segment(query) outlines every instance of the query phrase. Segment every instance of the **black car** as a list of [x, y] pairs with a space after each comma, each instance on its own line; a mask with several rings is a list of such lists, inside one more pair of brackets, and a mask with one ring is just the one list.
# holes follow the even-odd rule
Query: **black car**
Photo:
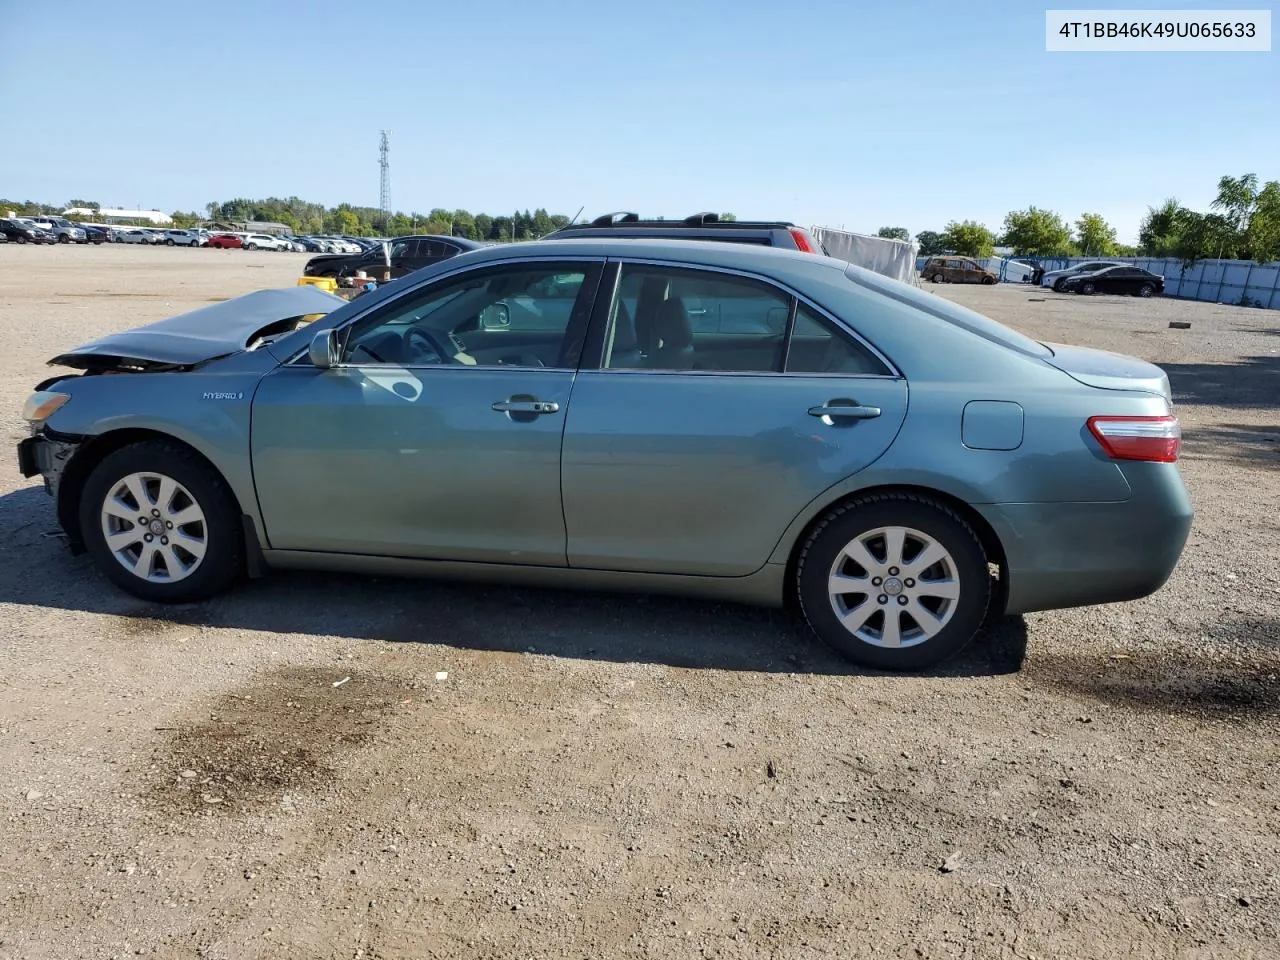
[[1129, 264], [1108, 267], [1089, 273], [1073, 275], [1062, 282], [1061, 290], [1087, 295], [1102, 293], [1133, 295], [1148, 297], [1163, 293], [1165, 280], [1162, 276]]
[[54, 235], [49, 232], [12, 219], [0, 218], [0, 233], [4, 234], [7, 241], [15, 242], [19, 244], [34, 243], [56, 243], [57, 241]]
[[87, 242], [95, 244], [100, 244], [104, 242], [110, 242], [111, 238], [109, 231], [106, 228], [91, 226], [81, 223], [77, 225], [85, 232]]
[[824, 255], [828, 251], [807, 231], [787, 221], [750, 221], [722, 220], [716, 213], [699, 213], [682, 219], [670, 220], [642, 220], [633, 211], [604, 214], [588, 222], [568, 225], [548, 235], [543, 239], [555, 239], [575, 237], [608, 237], [617, 238], [706, 240], [772, 246]]
[[[386, 241], [390, 248], [390, 272], [393, 279], [484, 245], [465, 238], [430, 235], [401, 237]], [[346, 277], [362, 270], [371, 276], [379, 278], [386, 265], [383, 246], [379, 243], [363, 253], [322, 255], [311, 258], [304, 268], [304, 275], [322, 277]]]

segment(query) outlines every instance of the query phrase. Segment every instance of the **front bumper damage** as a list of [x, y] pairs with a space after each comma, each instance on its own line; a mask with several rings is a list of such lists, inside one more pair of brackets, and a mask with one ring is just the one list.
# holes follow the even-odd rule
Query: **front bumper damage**
[[56, 498], [60, 482], [67, 464], [83, 441], [83, 438], [61, 435], [45, 429], [21, 441], [17, 449], [19, 469], [24, 477], [42, 476], [46, 493]]

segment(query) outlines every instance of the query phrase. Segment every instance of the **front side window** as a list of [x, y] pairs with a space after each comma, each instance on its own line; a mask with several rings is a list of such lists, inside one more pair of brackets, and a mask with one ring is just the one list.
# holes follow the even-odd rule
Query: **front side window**
[[345, 364], [437, 365], [563, 367], [575, 366], [599, 274], [598, 264], [559, 262], [533, 265], [523, 264], [474, 270], [406, 293], [349, 326], [343, 337], [342, 357]]

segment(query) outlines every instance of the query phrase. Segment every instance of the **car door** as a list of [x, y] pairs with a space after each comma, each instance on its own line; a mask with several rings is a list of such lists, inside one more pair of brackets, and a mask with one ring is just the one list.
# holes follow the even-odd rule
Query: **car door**
[[[877, 460], [894, 440], [906, 412], [907, 385], [880, 355], [827, 315], [768, 280], [725, 271], [625, 261], [607, 272], [565, 426], [562, 481], [569, 561], [571, 567], [689, 575], [742, 576], [761, 568], [796, 515], [823, 491]], [[692, 301], [706, 312], [696, 325], [687, 310]], [[732, 323], [712, 329], [708, 316], [732, 317]]]
[[1109, 294], [1117, 294], [1127, 292], [1129, 281], [1126, 276], [1126, 268], [1120, 267], [1113, 267], [1108, 269], [1104, 269], [1098, 276], [1095, 283], [1098, 292]]
[[[353, 319], [337, 333], [339, 362], [328, 370], [315, 367], [305, 355], [265, 376], [253, 399], [252, 464], [266, 535], [272, 549], [500, 563], [565, 566], [566, 540], [560, 489], [561, 440], [575, 371], [602, 266], [601, 260], [569, 258], [482, 265], [408, 288]], [[465, 339], [478, 329], [478, 316], [497, 302], [533, 290], [550, 275], [575, 288], [570, 307], [559, 315], [560, 325], [542, 330], [537, 349], [549, 363], [512, 359], [505, 351], [483, 350]]]

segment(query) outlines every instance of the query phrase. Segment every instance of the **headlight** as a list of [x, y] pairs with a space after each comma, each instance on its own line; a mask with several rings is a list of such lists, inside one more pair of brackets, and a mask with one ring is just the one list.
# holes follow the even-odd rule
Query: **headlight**
[[25, 403], [22, 412], [23, 419], [33, 424], [45, 421], [55, 412], [63, 406], [71, 399], [71, 395], [65, 393], [50, 391], [37, 391], [30, 396]]

